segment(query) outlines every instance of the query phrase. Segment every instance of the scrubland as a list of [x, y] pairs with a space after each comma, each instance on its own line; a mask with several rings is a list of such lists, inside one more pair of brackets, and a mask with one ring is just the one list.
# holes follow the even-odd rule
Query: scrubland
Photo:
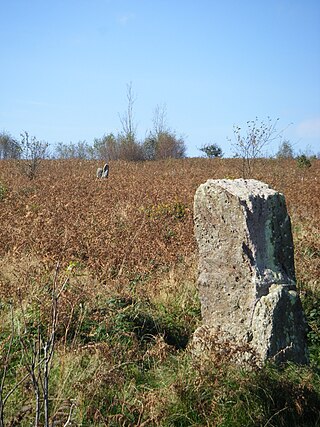
[[[299, 169], [294, 160], [260, 160], [255, 164], [254, 177], [265, 182], [285, 195], [293, 230], [297, 282], [309, 327], [308, 338], [310, 366], [274, 366], [271, 361], [264, 367], [239, 368], [230, 362], [230, 351], [224, 349], [203, 360], [193, 358], [187, 346], [192, 333], [201, 322], [200, 307], [197, 295], [197, 250], [193, 232], [193, 199], [196, 188], [208, 178], [240, 178], [239, 159], [181, 159], [138, 163], [115, 161], [110, 163], [109, 179], [96, 180], [97, 161], [47, 160], [41, 163], [38, 176], [32, 180], [21, 174], [14, 161], [0, 161], [0, 344], [2, 425], [154, 426], [320, 426], [320, 162], [315, 160], [308, 170]], [[47, 358], [44, 349], [46, 342], [51, 352]]]

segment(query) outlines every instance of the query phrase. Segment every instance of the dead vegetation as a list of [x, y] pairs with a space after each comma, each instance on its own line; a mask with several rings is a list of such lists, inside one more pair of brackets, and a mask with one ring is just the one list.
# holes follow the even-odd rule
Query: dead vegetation
[[[0, 329], [1, 345], [1, 370], [5, 365], [7, 370], [3, 394], [8, 393], [27, 373], [26, 352], [18, 342], [36, 342], [40, 325], [43, 337], [52, 325], [52, 286], [55, 269], [59, 262], [59, 284], [66, 283], [59, 297], [57, 321], [55, 327], [55, 346], [50, 375], [48, 412], [51, 425], [121, 425], [225, 425], [297, 425], [316, 425], [320, 382], [316, 371], [308, 368], [279, 372], [273, 368], [244, 374], [235, 371], [222, 356], [225, 352], [216, 352], [213, 358], [202, 363], [191, 358], [187, 346], [189, 338], [201, 321], [196, 286], [197, 262], [196, 246], [193, 234], [193, 199], [196, 187], [210, 178], [236, 178], [240, 176], [238, 159], [181, 159], [143, 163], [111, 162], [109, 180], [97, 180], [95, 175], [98, 164], [94, 161], [43, 161], [37, 177], [31, 181], [16, 170], [14, 161], [0, 161], [0, 183], [5, 190], [0, 200], [0, 297], [2, 324]], [[316, 302], [319, 294], [320, 266], [319, 226], [320, 218], [320, 163], [316, 160], [303, 175], [292, 160], [258, 160], [254, 178], [262, 180], [285, 195], [292, 222], [295, 245], [295, 259], [297, 278], [309, 321], [314, 364], [319, 360], [319, 310]], [[5, 409], [6, 425], [29, 425], [34, 416], [34, 393], [30, 378], [21, 384], [8, 400]], [[11, 336], [12, 340], [10, 357], [6, 359]], [[11, 308], [15, 317], [14, 328], [10, 319]], [[38, 425], [44, 425], [43, 416], [39, 413]], [[289, 401], [290, 387], [294, 392], [294, 399]], [[29, 332], [24, 336], [20, 325]]]

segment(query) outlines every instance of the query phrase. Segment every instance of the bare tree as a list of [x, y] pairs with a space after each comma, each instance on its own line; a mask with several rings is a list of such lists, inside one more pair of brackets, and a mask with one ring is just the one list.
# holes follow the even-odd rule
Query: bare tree
[[280, 145], [278, 151], [276, 155], [277, 158], [282, 159], [293, 159], [294, 157], [294, 151], [292, 145], [288, 140], [284, 140]]
[[169, 130], [166, 123], [167, 109], [165, 104], [159, 105], [159, 104], [155, 107], [152, 121], [153, 125], [153, 128], [145, 139], [143, 143], [144, 158], [147, 160], [155, 160], [157, 156], [160, 135]]
[[106, 161], [113, 160], [117, 160], [119, 157], [119, 149], [117, 140], [115, 136], [111, 133], [110, 133], [106, 135], [105, 135], [101, 138], [96, 138], [94, 141], [93, 145], [94, 157], [100, 160], [104, 160]]
[[20, 161], [21, 170], [27, 175], [30, 180], [34, 179], [38, 172], [41, 161], [46, 157], [48, 147], [48, 143], [41, 141], [37, 140], [35, 136], [30, 137], [27, 131], [21, 134], [21, 145], [22, 161]]
[[127, 94], [126, 92], [127, 100], [127, 108], [125, 112], [121, 116], [119, 113], [120, 120], [122, 127], [122, 131], [123, 135], [128, 142], [135, 142], [136, 136], [136, 130], [137, 126], [134, 123], [134, 118], [133, 107], [136, 100], [136, 97], [133, 91], [132, 86], [132, 81], [127, 86]]
[[157, 160], [171, 158], [181, 158], [185, 157], [186, 149], [184, 141], [182, 137], [177, 137], [176, 133], [169, 128], [167, 124], [167, 109], [165, 104], [157, 105], [154, 111], [153, 122], [153, 128], [145, 139], [143, 144], [144, 156], [146, 160]]
[[185, 158], [186, 149], [184, 141], [182, 137], [178, 138], [174, 132], [165, 131], [160, 134], [157, 141], [156, 158], [158, 160], [170, 158]]
[[127, 109], [123, 115], [119, 115], [122, 127], [122, 131], [117, 137], [117, 145], [119, 150], [118, 154], [120, 159], [132, 161], [136, 161], [143, 160], [143, 151], [141, 145], [137, 140], [136, 135], [136, 131], [137, 127], [134, 122], [134, 118], [133, 107], [136, 100], [136, 96], [133, 92], [132, 83], [127, 85]]
[[73, 143], [71, 142], [66, 144], [61, 142], [58, 143], [55, 152], [57, 157], [61, 159], [81, 159], [81, 160], [94, 158], [94, 148], [84, 140], [82, 141], [78, 141], [78, 143]]
[[154, 111], [153, 120], [153, 129], [151, 132], [152, 135], [158, 137], [162, 133], [169, 130], [167, 124], [167, 108], [166, 104], [161, 104], [160, 106], [159, 104], [155, 107]]
[[16, 159], [20, 157], [21, 152], [21, 148], [19, 143], [8, 133], [4, 131], [0, 133], [0, 159]]
[[[59, 300], [69, 281], [68, 277], [61, 283], [59, 280], [60, 267], [58, 262], [56, 267], [52, 285], [50, 302], [51, 318], [47, 330], [43, 330], [41, 323], [37, 324], [37, 333], [34, 337], [32, 330], [28, 324], [22, 300], [20, 303], [20, 311], [22, 314], [22, 321], [16, 332], [15, 327], [13, 313], [13, 309], [11, 305], [11, 333], [0, 379], [0, 427], [4, 427], [5, 423], [4, 416], [5, 405], [12, 394], [28, 379], [30, 378], [35, 398], [34, 423], [34, 427], [39, 427], [41, 415], [43, 415], [44, 423], [44, 427], [50, 427], [50, 422], [49, 403], [51, 399], [49, 394], [50, 372], [53, 361], [56, 339], [56, 333], [58, 325], [58, 308]], [[22, 355], [22, 360], [27, 372], [5, 395], [4, 393], [4, 386], [9, 366], [12, 349], [12, 344], [15, 337], [19, 339], [21, 345]], [[69, 425], [74, 404], [72, 404], [69, 411], [68, 418], [64, 425]], [[56, 424], [52, 423], [52, 426]]]
[[256, 116], [256, 119], [247, 122], [247, 127], [246, 134], [243, 136], [241, 127], [235, 125], [233, 129], [235, 141], [232, 146], [235, 157], [241, 158], [242, 161], [241, 170], [243, 178], [252, 178], [255, 163], [258, 158], [263, 156], [263, 152], [268, 144], [273, 141], [281, 138], [284, 130], [278, 131], [277, 128], [278, 119], [273, 122], [269, 116], [266, 121], [260, 121]]

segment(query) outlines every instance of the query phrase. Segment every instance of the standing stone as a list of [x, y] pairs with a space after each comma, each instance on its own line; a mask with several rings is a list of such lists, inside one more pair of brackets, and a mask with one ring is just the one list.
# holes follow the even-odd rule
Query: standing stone
[[100, 179], [101, 177], [102, 179], [103, 169], [104, 168], [97, 168], [96, 175], [96, 177]]
[[203, 323], [228, 341], [241, 345], [249, 343], [262, 362], [271, 357], [276, 361], [289, 360], [303, 364], [308, 362], [306, 343], [306, 326], [299, 297], [296, 290], [293, 244], [290, 219], [288, 215], [284, 196], [260, 181], [239, 179], [233, 180], [209, 180], [200, 186], [195, 194], [194, 207], [195, 234], [199, 249], [199, 276], [198, 281]]

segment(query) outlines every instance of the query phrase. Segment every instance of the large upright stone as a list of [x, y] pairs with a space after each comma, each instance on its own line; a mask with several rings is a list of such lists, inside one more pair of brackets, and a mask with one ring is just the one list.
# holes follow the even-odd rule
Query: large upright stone
[[228, 340], [238, 344], [250, 344], [260, 359], [290, 360], [299, 363], [307, 363], [306, 328], [300, 300], [296, 290], [293, 245], [290, 220], [287, 211], [284, 196], [258, 181], [241, 179], [231, 180], [209, 180], [199, 187], [195, 195], [194, 206], [195, 233], [199, 248], [199, 276], [198, 280], [202, 314], [204, 324]]

